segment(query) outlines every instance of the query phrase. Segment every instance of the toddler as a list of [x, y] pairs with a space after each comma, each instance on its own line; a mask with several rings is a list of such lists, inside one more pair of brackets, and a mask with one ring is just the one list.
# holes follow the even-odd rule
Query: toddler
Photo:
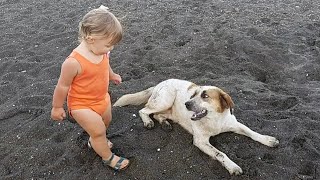
[[54, 91], [53, 98], [51, 116], [52, 120], [62, 121], [66, 116], [63, 106], [65, 99], [67, 99], [68, 112], [83, 129], [88, 133], [90, 137], [88, 142], [88, 146], [93, 148], [98, 155], [102, 158], [102, 162], [107, 165], [116, 170], [122, 170], [129, 166], [129, 160], [125, 158], [113, 154], [110, 149], [113, 144], [106, 138], [106, 133], [112, 117], [111, 110], [111, 103], [108, 91], [109, 81], [112, 81], [118, 84], [122, 81], [121, 76], [113, 72], [109, 64], [109, 53], [113, 48], [122, 38], [123, 33], [121, 24], [113, 14], [108, 11], [106, 7], [102, 6], [92, 10], [85, 15], [79, 25], [79, 39], [80, 43], [63, 63], [61, 69], [61, 73], [56, 87]]

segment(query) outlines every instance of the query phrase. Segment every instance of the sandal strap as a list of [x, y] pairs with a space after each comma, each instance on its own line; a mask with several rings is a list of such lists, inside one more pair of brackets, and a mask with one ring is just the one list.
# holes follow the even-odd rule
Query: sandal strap
[[121, 170], [121, 166], [123, 161], [127, 159], [123, 157], [118, 157], [121, 159], [119, 159], [114, 167], [111, 166], [111, 162], [113, 159], [115, 155], [113, 152], [111, 156], [109, 159], [110, 160], [102, 160], [103, 164], [106, 165], [107, 165], [112, 168], [116, 171]]
[[121, 168], [122, 162], [126, 159], [122, 157], [121, 157], [120, 158], [114, 167], [115, 170], [119, 170]]
[[111, 156], [109, 159], [110, 160], [102, 160], [103, 162], [103, 164], [110, 166], [111, 162], [113, 159], [115, 155], [114, 154], [113, 152]]

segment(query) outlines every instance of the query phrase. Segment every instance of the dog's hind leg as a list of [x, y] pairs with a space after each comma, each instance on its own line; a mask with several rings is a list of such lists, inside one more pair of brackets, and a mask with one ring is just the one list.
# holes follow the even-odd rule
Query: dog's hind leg
[[152, 114], [153, 110], [152, 112], [152, 109], [150, 109], [146, 107], [142, 109], [139, 112], [139, 114], [144, 124], [144, 128], [145, 127], [149, 129], [153, 128], [154, 127], [154, 123], [152, 119], [151, 119], [149, 115]]
[[161, 125], [162, 129], [170, 131], [168, 130], [172, 130], [172, 126], [171, 125], [168, 121], [168, 119], [171, 119], [172, 118], [171, 113], [172, 113], [171, 109], [169, 110], [168, 110], [164, 112], [162, 112], [158, 114], [154, 114], [153, 118], [157, 120]]
[[[163, 106], [157, 106], [157, 108], [152, 108], [146, 107], [140, 110], [139, 113], [140, 116], [143, 122], [145, 127], [149, 129], [153, 128], [154, 127], [154, 123], [152, 119], [150, 118], [150, 114], [154, 114], [154, 119], [158, 120], [160, 124], [161, 124], [164, 129], [168, 129], [168, 130], [172, 129], [171, 125], [170, 124], [166, 119], [170, 117], [170, 115], [168, 114], [158, 114], [158, 112], [162, 112], [164, 111], [160, 108], [166, 108]], [[169, 110], [165, 112], [171, 112]]]
[[247, 136], [254, 140], [259, 142], [265, 145], [270, 147], [274, 147], [278, 146], [279, 142], [276, 138], [271, 136], [265, 135], [263, 135], [251, 130], [251, 129], [244, 125], [239, 122], [237, 122], [231, 127], [231, 131], [236, 133], [239, 134]]
[[144, 126], [149, 129], [154, 127], [154, 123], [152, 119], [150, 118], [150, 114], [156, 114], [155, 119], [159, 121], [160, 123], [164, 122], [164, 119], [168, 118], [169, 114], [166, 113], [172, 112], [170, 110], [173, 105], [176, 95], [176, 94], [175, 90], [171, 88], [166, 86], [162, 86], [162, 87], [155, 89], [153, 93], [149, 99], [148, 102], [145, 107], [139, 111], [139, 114], [141, 118], [144, 123]]

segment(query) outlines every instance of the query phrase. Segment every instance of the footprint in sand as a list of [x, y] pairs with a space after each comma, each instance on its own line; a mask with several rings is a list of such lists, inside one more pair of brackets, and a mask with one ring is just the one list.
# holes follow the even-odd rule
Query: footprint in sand
[[184, 36], [180, 36], [175, 43], [174, 43], [176, 47], [181, 47], [185, 45], [191, 41], [192, 41], [192, 38], [188, 36], [182, 35]]

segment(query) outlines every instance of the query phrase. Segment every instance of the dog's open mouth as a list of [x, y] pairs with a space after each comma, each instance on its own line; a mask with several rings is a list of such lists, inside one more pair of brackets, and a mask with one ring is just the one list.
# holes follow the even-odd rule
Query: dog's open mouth
[[202, 111], [196, 112], [192, 115], [191, 120], [195, 120], [193, 121], [198, 120], [199, 120], [207, 115], [208, 111], [205, 109], [200, 110]]

